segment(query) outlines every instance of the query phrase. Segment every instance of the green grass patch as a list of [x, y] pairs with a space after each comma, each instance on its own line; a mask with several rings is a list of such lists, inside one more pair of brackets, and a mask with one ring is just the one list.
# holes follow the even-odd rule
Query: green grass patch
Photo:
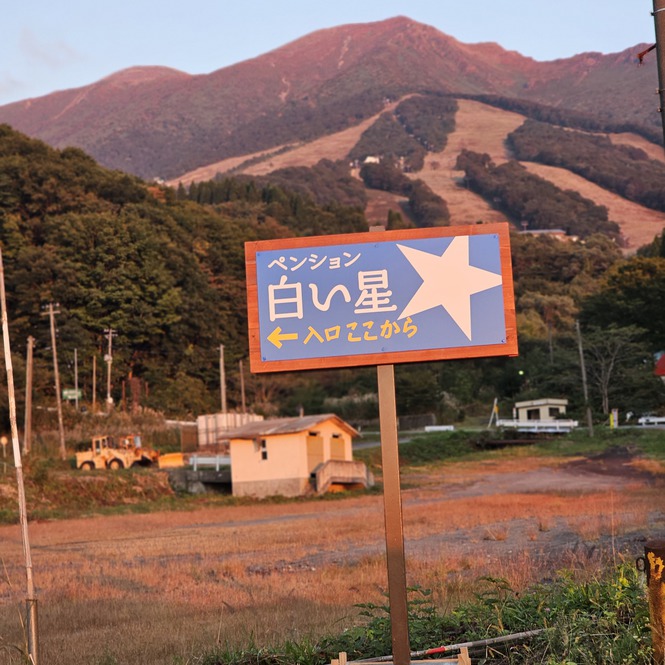
[[665, 430], [637, 427], [631, 428], [612, 429], [605, 427], [595, 429], [593, 438], [589, 436], [587, 430], [577, 430], [561, 438], [555, 438], [537, 443], [533, 449], [538, 453], [559, 456], [586, 455], [592, 455], [601, 453], [613, 447], [626, 447], [654, 459], [665, 460]]
[[[615, 429], [597, 428], [592, 438], [585, 430], [576, 430], [566, 435], [558, 435], [547, 438], [535, 438], [527, 445], [524, 438], [518, 439], [515, 433], [488, 430], [474, 431], [458, 430], [451, 432], [438, 432], [416, 435], [399, 445], [400, 463], [403, 467], [429, 465], [454, 461], [530, 456], [594, 456], [615, 447], [624, 447], [657, 460], [665, 460], [665, 430], [638, 428]], [[381, 465], [381, 450], [378, 446], [356, 451], [353, 456], [377, 470]]]
[[[477, 434], [461, 431], [451, 432], [423, 434], [418, 434], [406, 442], [399, 444], [400, 465], [405, 466], [419, 466], [434, 463], [467, 458], [471, 456], [477, 457], [479, 449], [476, 443]], [[378, 446], [354, 452], [354, 457], [365, 462], [370, 467], [378, 469], [381, 465], [381, 448]]]
[[[409, 639], [412, 652], [456, 644], [483, 640], [541, 629], [539, 634], [490, 647], [471, 648], [470, 653], [475, 662], [503, 665], [527, 665], [535, 663], [550, 665], [650, 665], [652, 657], [648, 610], [644, 580], [633, 564], [623, 564], [587, 581], [576, 581], [570, 572], [561, 572], [557, 580], [517, 593], [503, 579], [483, 578], [477, 581], [474, 599], [446, 613], [439, 610], [430, 591], [419, 588], [411, 589], [409, 603]], [[391, 653], [391, 632], [389, 605], [359, 604], [361, 620], [356, 626], [318, 641], [287, 642], [276, 648], [258, 648], [254, 644], [239, 650], [217, 646], [194, 660], [200, 665], [322, 665], [346, 651], [349, 660], [386, 656]]]

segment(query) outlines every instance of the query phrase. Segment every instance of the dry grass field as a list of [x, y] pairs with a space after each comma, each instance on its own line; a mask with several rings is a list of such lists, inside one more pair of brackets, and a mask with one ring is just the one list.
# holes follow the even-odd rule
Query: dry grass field
[[[383, 502], [379, 494], [336, 499], [220, 506], [193, 510], [31, 523], [30, 528], [35, 579], [38, 588], [41, 660], [50, 665], [81, 663], [114, 663], [150, 665], [192, 662], [192, 655], [216, 643], [272, 645], [337, 633], [357, 619], [357, 602], [383, 602], [387, 583], [384, 556]], [[403, 506], [408, 583], [432, 589], [440, 607], [451, 607], [467, 595], [480, 575], [504, 576], [516, 589], [553, 575], [562, 568], [591, 570], [621, 556], [632, 558], [643, 553], [643, 540], [665, 528], [662, 495], [664, 472], [659, 465], [648, 467], [628, 456], [598, 460], [529, 457], [526, 453], [507, 457], [496, 454], [487, 461], [411, 469], [403, 474]], [[20, 619], [25, 583], [19, 527], [1, 526], [0, 551], [4, 571], [0, 583], [0, 663], [18, 663], [24, 637]]]

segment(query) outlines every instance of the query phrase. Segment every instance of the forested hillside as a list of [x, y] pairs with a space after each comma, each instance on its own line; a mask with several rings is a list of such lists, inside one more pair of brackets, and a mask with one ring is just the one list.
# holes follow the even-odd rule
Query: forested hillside
[[665, 191], [663, 187], [665, 180], [665, 163], [650, 158], [642, 150], [628, 146], [615, 146], [606, 135], [595, 135], [573, 131], [533, 121], [526, 121], [523, 126], [508, 136], [508, 144], [517, 159], [536, 162], [565, 168], [623, 197], [656, 210], [665, 210]]
[[[612, 235], [627, 253], [634, 253], [640, 245], [650, 241], [665, 225], [660, 184], [665, 171], [661, 148], [644, 137], [654, 134], [627, 123], [620, 125], [586, 114], [527, 101], [486, 95], [458, 95], [426, 92], [385, 101], [384, 109], [353, 131], [345, 130], [312, 143], [300, 142], [210, 165], [202, 170], [182, 175], [184, 184], [199, 183], [249, 176], [257, 182], [277, 184], [328, 206], [332, 201], [365, 209], [370, 224], [430, 226], [467, 223], [479, 219], [508, 220], [532, 230], [559, 228], [582, 237], [598, 231]], [[487, 173], [472, 168], [471, 152], [487, 163]], [[178, 187], [181, 181], [177, 179], [170, 183]]]
[[224, 343], [230, 367], [246, 355], [244, 241], [290, 235], [366, 230], [364, 219], [359, 210], [336, 206], [325, 210], [294, 193], [286, 193], [277, 187], [260, 187], [251, 182], [230, 183], [224, 204], [205, 206], [177, 199], [175, 191], [146, 184], [132, 176], [103, 169], [78, 149], [55, 150], [0, 125], [0, 239], [2, 243], [14, 353], [23, 355], [27, 336], [36, 337], [36, 391], [42, 400], [52, 395], [48, 320], [41, 316], [46, 303], [59, 303], [58, 330], [64, 385], [73, 385], [72, 362], [75, 348], [81, 361], [83, 389], [89, 396], [91, 358], [96, 354], [100, 373], [105, 346], [104, 329], [118, 331], [113, 343], [114, 398], [120, 399], [121, 380], [131, 376], [143, 380], [145, 404], [175, 414], [204, 412], [216, 409], [219, 380], [217, 359], [219, 345]]
[[[219, 391], [219, 344], [225, 344], [229, 406], [234, 409], [240, 401], [238, 361], [246, 358], [247, 340], [243, 243], [248, 240], [367, 230], [362, 205], [316, 204], [312, 191], [330, 190], [334, 199], [341, 165], [324, 164], [301, 182], [299, 193], [285, 187], [293, 173], [282, 174], [280, 184], [249, 178], [225, 178], [178, 190], [151, 184], [119, 172], [104, 170], [78, 149], [55, 150], [2, 126], [0, 130], [0, 233], [8, 297], [10, 329], [16, 376], [23, 377], [26, 338], [35, 337], [34, 404], [47, 409], [54, 401], [48, 319], [42, 315], [44, 304], [58, 303], [58, 355], [63, 388], [73, 385], [73, 357], [76, 349], [84, 402], [91, 400], [92, 358], [97, 357], [97, 387], [103, 385], [105, 330], [114, 329], [112, 397], [120, 403], [123, 382], [139, 381], [142, 405], [179, 418], [217, 410]], [[665, 265], [660, 237], [638, 257], [624, 260], [606, 218], [575, 196], [563, 200], [555, 198], [563, 207], [552, 215], [571, 215], [571, 201], [578, 206], [581, 242], [561, 242], [552, 238], [514, 233], [512, 243], [520, 348], [520, 357], [412, 365], [397, 367], [397, 402], [402, 416], [432, 412], [448, 423], [486, 410], [496, 396], [509, 409], [513, 399], [548, 395], [569, 397], [573, 415], [582, 405], [575, 319], [582, 320], [594, 407], [599, 414], [608, 407], [637, 411], [655, 410], [663, 406], [663, 384], [652, 376], [653, 353], [661, 349], [662, 317], [652, 313], [665, 297]], [[370, 368], [246, 377], [247, 404], [261, 413], [290, 415], [302, 408], [307, 412], [334, 411], [356, 423], [377, 416], [375, 371]], [[468, 154], [469, 167], [500, 182], [521, 179], [521, 167], [508, 164], [496, 168], [478, 155]], [[546, 197], [528, 178], [521, 195], [526, 201]], [[350, 180], [345, 194], [355, 203], [362, 203]]]
[[597, 233], [602, 233], [616, 240], [620, 240], [619, 227], [609, 220], [607, 210], [580, 196], [577, 192], [561, 190], [546, 180], [530, 174], [515, 160], [497, 166], [485, 155], [464, 151], [458, 158], [457, 167], [465, 172], [465, 184], [475, 192], [492, 202], [493, 207], [499, 209], [519, 227], [523, 222], [530, 230], [561, 229], [568, 235], [584, 238]]
[[459, 99], [471, 99], [509, 111], [517, 113], [535, 121], [556, 126], [591, 132], [604, 133], [635, 133], [656, 144], [661, 144], [663, 139], [661, 128], [656, 126], [627, 121], [620, 122], [604, 119], [600, 114], [588, 112], [580, 112], [567, 107], [555, 106], [517, 98], [512, 98], [495, 95], [457, 95]]

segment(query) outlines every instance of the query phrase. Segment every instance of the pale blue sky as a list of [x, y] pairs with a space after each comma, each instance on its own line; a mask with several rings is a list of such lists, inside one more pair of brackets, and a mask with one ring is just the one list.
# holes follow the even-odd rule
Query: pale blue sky
[[653, 0], [486, 0], [333, 0], [323, 3], [312, 0], [199, 0], [194, 2], [167, 0], [112, 0], [104, 3], [87, 0], [22, 0], [4, 8], [0, 33], [0, 104], [90, 84], [112, 73], [131, 66], [146, 65], [168, 66], [193, 74], [209, 72], [264, 53], [316, 30], [349, 23], [373, 22], [400, 15], [428, 24], [464, 43], [491, 41], [539, 60], [550, 60], [588, 51], [614, 53], [654, 39]]

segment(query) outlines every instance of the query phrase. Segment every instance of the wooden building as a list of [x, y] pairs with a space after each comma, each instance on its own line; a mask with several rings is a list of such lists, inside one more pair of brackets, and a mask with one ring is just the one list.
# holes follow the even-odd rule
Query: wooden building
[[365, 464], [352, 459], [352, 439], [359, 434], [354, 428], [334, 414], [322, 414], [293, 418], [273, 419], [250, 423], [227, 433], [230, 454], [232, 489], [234, 496], [264, 497], [273, 495], [296, 496], [312, 493], [324, 493], [334, 487], [369, 486], [372, 482]]

